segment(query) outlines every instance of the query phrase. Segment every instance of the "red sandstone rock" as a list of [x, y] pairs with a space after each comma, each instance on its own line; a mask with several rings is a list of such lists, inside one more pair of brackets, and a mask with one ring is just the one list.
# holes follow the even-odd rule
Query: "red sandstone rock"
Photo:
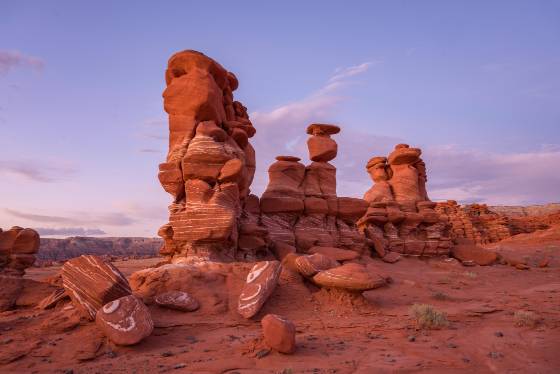
[[40, 239], [38, 233], [32, 229], [25, 229], [19, 226], [15, 226], [10, 229], [5, 231], [0, 230], [0, 274], [12, 276], [22, 276], [27, 268], [31, 266], [35, 261], [35, 254], [39, 248]]
[[355, 252], [356, 251], [347, 250], [339, 248], [331, 247], [320, 247], [316, 246], [309, 249], [307, 253], [314, 254], [318, 253], [331, 258], [337, 261], [344, 261], [353, 260], [359, 257], [359, 253]]
[[258, 312], [273, 292], [277, 284], [281, 269], [281, 264], [277, 261], [263, 261], [254, 265], [247, 277], [246, 283], [239, 297], [238, 312], [245, 318], [250, 318]]
[[328, 136], [310, 136], [307, 143], [309, 150], [309, 157], [312, 161], [319, 162], [326, 162], [330, 161], [336, 157], [337, 153], [337, 143], [332, 139]]
[[90, 255], [85, 255], [72, 259], [66, 262], [62, 268], [62, 273], [63, 285], [76, 307], [86, 316], [93, 321], [97, 312], [101, 307], [111, 301], [131, 294], [131, 290], [127, 280], [121, 272], [111, 264], [105, 262], [96, 256]]
[[118, 345], [133, 345], [138, 343], [152, 333], [154, 325], [148, 308], [143, 304], [141, 300], [131, 294], [114, 300], [106, 304], [97, 312], [96, 319], [96, 324], [105, 334], [111, 341]]
[[265, 343], [271, 348], [281, 353], [290, 354], [296, 350], [295, 338], [296, 329], [294, 324], [286, 318], [273, 314], [267, 314], [261, 321]]
[[328, 256], [323, 255], [319, 253], [314, 253], [316, 254], [300, 256], [295, 259], [295, 265], [298, 272], [303, 275], [307, 277], [311, 277], [323, 270], [327, 270], [341, 265], [338, 262], [332, 258]]
[[15, 306], [17, 298], [18, 298], [23, 288], [23, 279], [18, 276], [0, 276], [0, 284], [2, 285], [0, 288], [0, 313], [11, 309]]
[[321, 135], [334, 135], [339, 133], [340, 131], [340, 127], [335, 125], [329, 124], [312, 124], [307, 127], [306, 133], [310, 135], [320, 136]]
[[495, 262], [498, 258], [498, 256], [495, 252], [478, 247], [470, 245], [455, 245], [452, 250], [452, 255], [456, 258], [462, 261], [472, 261], [479, 265], [490, 265]]
[[196, 299], [186, 292], [180, 291], [169, 291], [163, 293], [156, 296], [154, 300], [156, 304], [160, 306], [181, 311], [187, 312], [191, 312], [197, 310], [200, 306]]
[[382, 258], [383, 261], [389, 263], [394, 263], [400, 260], [401, 259], [401, 255], [399, 253], [395, 252], [386, 252], [388, 253], [384, 256]]
[[320, 272], [313, 277], [314, 282], [323, 287], [346, 289], [352, 291], [364, 291], [380, 287], [386, 285], [386, 280], [376, 275], [371, 275], [363, 265], [352, 263], [347, 263], [341, 266]]

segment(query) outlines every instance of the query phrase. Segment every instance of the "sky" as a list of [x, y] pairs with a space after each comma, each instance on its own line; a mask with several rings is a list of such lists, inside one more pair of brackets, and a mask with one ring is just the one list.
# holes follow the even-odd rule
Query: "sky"
[[167, 207], [172, 201], [157, 182], [158, 164], [166, 159], [168, 129], [161, 94], [165, 87], [164, 74], [168, 58], [177, 51], [194, 48], [211, 57], [236, 74], [241, 84], [233, 96], [247, 106], [257, 133], [251, 140], [257, 152], [257, 172], [251, 190], [260, 196], [268, 181], [266, 170], [278, 154], [296, 155], [308, 164], [305, 128], [312, 122], [337, 123], [343, 130], [334, 137], [339, 146], [338, 156], [332, 163], [337, 167], [338, 195], [360, 197], [372, 185], [364, 165], [371, 156], [387, 155], [396, 143], [405, 143], [421, 148], [428, 168], [428, 192], [433, 201], [454, 199], [463, 203], [478, 202], [499, 205], [541, 204], [560, 200], [560, 1], [287, 1], [275, 2], [253, 1], [22, 1], [0, 1], [0, 228], [16, 225], [37, 228], [42, 236], [156, 236], [157, 228], [167, 221]]

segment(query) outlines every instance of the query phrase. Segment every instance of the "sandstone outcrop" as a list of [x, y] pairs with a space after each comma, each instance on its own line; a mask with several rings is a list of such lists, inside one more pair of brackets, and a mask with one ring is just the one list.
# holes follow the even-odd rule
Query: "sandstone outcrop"
[[267, 314], [261, 321], [265, 343], [271, 348], [281, 353], [290, 354], [294, 352], [296, 348], [295, 337], [296, 329], [294, 324], [289, 320], [281, 316], [274, 314]]
[[307, 167], [295, 156], [278, 156], [276, 162], [269, 166], [269, 183], [260, 200], [260, 215], [262, 224], [267, 228], [270, 239], [275, 243], [283, 243], [291, 246], [304, 253], [316, 246], [340, 248], [355, 251], [359, 257], [365, 249], [365, 239], [357, 229], [355, 222], [366, 211], [367, 203], [361, 199], [336, 196], [336, 168], [328, 162], [337, 156], [337, 144], [330, 136], [340, 132], [339, 126], [324, 124], [312, 124], [307, 128], [309, 157], [312, 161]]
[[258, 227], [258, 221], [243, 206], [250, 204], [249, 193], [255, 170], [255, 152], [249, 141], [256, 131], [248, 117], [246, 108], [239, 102], [233, 100], [233, 92], [239, 85], [237, 78], [215, 61], [199, 52], [188, 50], [174, 54], [169, 60], [165, 76], [167, 85], [163, 94], [165, 111], [169, 114], [169, 150], [166, 162], [159, 165], [159, 179], [163, 187], [172, 197], [173, 201], [169, 208], [170, 216], [169, 223], [160, 228], [158, 233], [165, 241], [160, 253], [169, 257], [172, 262], [226, 261], [245, 260], [253, 261], [268, 254], [268, 245], [266, 231]]
[[427, 176], [425, 164], [420, 157], [422, 151], [418, 148], [412, 148], [405, 144], [398, 144], [388, 157], [372, 157], [365, 166], [374, 184], [364, 195], [364, 199], [369, 205], [366, 212], [358, 221], [359, 228], [365, 234], [372, 249], [381, 257], [386, 256], [388, 251], [417, 256], [432, 256], [448, 254], [451, 246], [451, 240], [449, 234], [449, 225], [444, 217], [440, 216], [434, 209], [437, 205], [429, 199], [426, 188]]
[[132, 293], [131, 289], [125, 276], [114, 266], [93, 255], [84, 255], [66, 262], [61, 271], [64, 288], [72, 300], [73, 304], [81, 311], [83, 315], [91, 320], [94, 320], [97, 312], [102, 306], [112, 301]]
[[35, 255], [39, 248], [40, 244], [39, 234], [35, 230], [23, 227], [15, 226], [10, 229], [5, 231], [0, 230], [0, 275], [15, 276], [22, 276], [27, 268], [31, 266], [35, 261]]
[[128, 295], [111, 301], [103, 306], [96, 314], [96, 324], [105, 334], [111, 341], [118, 345], [133, 345], [138, 343], [152, 333], [154, 326], [150, 312], [146, 306], [136, 297], [132, 295]]

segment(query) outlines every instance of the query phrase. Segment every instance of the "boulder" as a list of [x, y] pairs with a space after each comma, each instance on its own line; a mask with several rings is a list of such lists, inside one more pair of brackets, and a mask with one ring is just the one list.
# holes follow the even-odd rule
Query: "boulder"
[[274, 314], [267, 314], [261, 321], [265, 343], [271, 348], [281, 353], [290, 354], [296, 350], [295, 338], [296, 329], [294, 324], [289, 320], [281, 316]]
[[472, 245], [457, 245], [452, 248], [451, 253], [454, 257], [463, 262], [467, 261], [471, 261], [479, 265], [490, 265], [494, 263], [498, 258], [498, 253]]
[[240, 295], [237, 310], [244, 318], [251, 318], [258, 312], [272, 293], [277, 285], [282, 266], [279, 261], [263, 261], [255, 264], [249, 273], [247, 277], [246, 283]]
[[386, 285], [386, 280], [379, 276], [370, 274], [364, 266], [356, 263], [347, 263], [341, 266], [320, 272], [313, 277], [313, 281], [320, 286], [330, 288], [334, 288], [343, 289], [351, 291], [363, 291], [378, 288]]
[[169, 291], [163, 293], [156, 296], [154, 300], [157, 305], [167, 308], [187, 312], [191, 312], [197, 310], [200, 306], [198, 301], [193, 297], [189, 293], [181, 291]]
[[67, 261], [62, 268], [62, 275], [63, 285], [75, 306], [90, 320], [94, 320], [97, 312], [101, 307], [109, 302], [132, 293], [129, 284], [125, 277], [117, 268], [98, 257], [93, 255], [84, 255]]
[[152, 333], [154, 326], [152, 318], [149, 309], [144, 305], [140, 299], [132, 295], [128, 295], [112, 301], [106, 304], [97, 312], [95, 320], [97, 325], [113, 343], [124, 346], [137, 344]]

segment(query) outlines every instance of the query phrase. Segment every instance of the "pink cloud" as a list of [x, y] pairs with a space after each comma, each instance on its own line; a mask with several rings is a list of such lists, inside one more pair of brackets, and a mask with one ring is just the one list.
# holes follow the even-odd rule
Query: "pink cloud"
[[43, 60], [39, 58], [31, 56], [26, 55], [19, 51], [5, 51], [0, 51], [0, 74], [6, 74], [13, 69], [22, 67], [29, 68], [39, 71], [43, 69], [44, 65], [45, 65]]

